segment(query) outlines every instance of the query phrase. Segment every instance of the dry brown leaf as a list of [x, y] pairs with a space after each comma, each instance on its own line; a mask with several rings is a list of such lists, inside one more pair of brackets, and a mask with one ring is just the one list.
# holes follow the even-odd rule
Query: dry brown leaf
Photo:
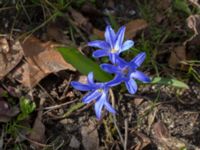
[[11, 71], [21, 60], [23, 56], [23, 51], [21, 46], [19, 42], [20, 41], [16, 41], [9, 39], [11, 40], [4, 38], [0, 38], [0, 69], [0, 79], [1, 79]]
[[11, 118], [15, 116], [19, 113], [19, 109], [16, 107], [14, 107], [10, 108], [7, 102], [2, 99], [0, 99], [0, 122], [6, 122], [10, 121]]
[[147, 129], [149, 132], [151, 128], [153, 123], [154, 123], [155, 119], [156, 119], [156, 115], [158, 111], [157, 107], [154, 107], [152, 111], [148, 114], [148, 125]]
[[[39, 111], [38, 112], [36, 119], [35, 119], [33, 127], [29, 136], [29, 138], [35, 142], [41, 143], [42, 144], [44, 143], [46, 138], [45, 135], [45, 127], [43, 123], [42, 122], [43, 111], [41, 110]], [[41, 109], [43, 104], [45, 100], [45, 99], [41, 99], [40, 103], [40, 107]], [[42, 148], [38, 145], [34, 143], [32, 143], [37, 149], [41, 149]]]
[[137, 145], [135, 149], [133, 150], [142, 150], [146, 148], [144, 147], [147, 147], [151, 142], [152, 141], [148, 138], [150, 137], [148, 137], [142, 133], [140, 132], [136, 132], [136, 136], [137, 136], [139, 140], [139, 144], [138, 142]]
[[95, 125], [93, 121], [89, 120], [88, 126], [83, 126], [81, 129], [82, 141], [83, 147], [84, 145], [85, 150], [95, 150], [99, 148], [99, 140], [98, 133], [96, 129]]
[[[177, 68], [178, 66], [176, 65], [180, 64], [180, 61], [182, 61], [186, 60], [186, 51], [185, 46], [177, 46], [177, 48], [176, 46], [172, 52], [171, 50], [171, 54], [168, 62], [169, 66], [173, 68]], [[184, 66], [180, 66], [182, 67], [178, 69], [184, 70], [185, 69]]]
[[147, 28], [148, 24], [145, 20], [141, 19], [136, 19], [131, 21], [125, 25], [126, 27], [125, 37], [128, 39], [131, 39], [135, 37], [138, 32], [146, 28]]
[[59, 71], [68, 69], [74, 71], [75, 71], [75, 68], [73, 67], [64, 60], [60, 53], [56, 51], [51, 43], [43, 43], [38, 39], [34, 37], [29, 37], [22, 45], [23, 49], [25, 58], [26, 61], [19, 67], [16, 69], [13, 75], [15, 79], [27, 87], [34, 87], [38, 82], [49, 74], [59, 72]]
[[75, 149], [79, 149], [80, 147], [80, 143], [75, 136], [72, 136], [72, 137], [69, 144], [70, 147]]
[[39, 111], [34, 123], [33, 128], [29, 137], [29, 138], [33, 140], [41, 143], [45, 142], [45, 127], [43, 123], [42, 122], [42, 112]]
[[137, 107], [143, 103], [144, 102], [144, 98], [134, 98], [133, 102], [136, 107]]
[[154, 132], [153, 136], [158, 145], [161, 149], [168, 150], [179, 150], [185, 148], [186, 148], [186, 144], [182, 141], [176, 138], [171, 136], [167, 128], [164, 123], [163, 123], [160, 121], [156, 123], [153, 126], [153, 132]]

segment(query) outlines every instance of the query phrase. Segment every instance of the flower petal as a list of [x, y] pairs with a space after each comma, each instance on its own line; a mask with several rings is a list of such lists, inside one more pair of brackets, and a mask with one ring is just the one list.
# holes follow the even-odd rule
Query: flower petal
[[107, 86], [112, 87], [117, 85], [124, 81], [122, 77], [120, 75], [116, 75], [113, 80], [110, 81], [106, 83]]
[[118, 31], [116, 35], [115, 43], [114, 48], [116, 50], [120, 50], [122, 48], [122, 44], [124, 39], [125, 30], [125, 26], [122, 26]]
[[116, 36], [114, 31], [109, 24], [106, 28], [105, 35], [106, 43], [107, 41], [110, 45], [110, 47], [111, 49], [115, 47], [114, 46], [115, 36]]
[[147, 83], [151, 81], [150, 78], [140, 71], [136, 70], [135, 72], [131, 73], [131, 77], [139, 80], [143, 82], [146, 82]]
[[108, 50], [109, 48], [110, 50], [110, 47], [108, 43], [104, 41], [99, 40], [95, 40], [97, 41], [88, 42], [88, 46], [95, 47], [102, 49]]
[[130, 94], [134, 94], [137, 90], [137, 86], [136, 82], [132, 79], [127, 80], [129, 81], [125, 81], [125, 84]]
[[116, 64], [116, 58], [118, 54], [114, 53], [110, 53], [109, 56], [109, 60], [114, 64]]
[[85, 103], [88, 104], [89, 103], [93, 100], [97, 99], [98, 97], [102, 95], [102, 93], [101, 93], [97, 90], [94, 91], [87, 94], [86, 93], [86, 97], [85, 95], [82, 100], [84, 104]]
[[111, 113], [115, 114], [117, 112], [115, 110], [107, 100], [106, 100], [104, 104], [106, 109]]
[[71, 83], [72, 87], [78, 90], [83, 91], [87, 91], [92, 90], [92, 87], [87, 84], [83, 84], [79, 82], [73, 81]]
[[126, 40], [128, 41], [125, 41], [120, 52], [126, 51], [127, 50], [133, 46], [134, 44], [135, 43], [131, 40]]
[[118, 56], [116, 56], [116, 64], [123, 68], [124, 66], [128, 65], [128, 61], [127, 63], [125, 60]]
[[102, 118], [101, 117], [101, 113], [104, 103], [105, 105], [106, 97], [106, 93], [103, 93], [101, 97], [96, 101], [95, 106], [95, 112], [98, 119]]
[[135, 57], [131, 60], [130, 64], [134, 66], [135, 65], [138, 67], [142, 64], [146, 57], [146, 53], [144, 52], [139, 53], [136, 57]]
[[93, 57], [96, 58], [103, 57], [104, 56], [108, 56], [108, 51], [106, 50], [100, 49], [102, 50], [97, 50], [93, 52]]
[[118, 67], [115, 66], [110, 64], [101, 64], [100, 66], [102, 70], [103, 70], [109, 73], [119, 73], [119, 71]]
[[94, 77], [93, 72], [90, 72], [88, 75], [87, 80], [89, 84], [94, 84]]

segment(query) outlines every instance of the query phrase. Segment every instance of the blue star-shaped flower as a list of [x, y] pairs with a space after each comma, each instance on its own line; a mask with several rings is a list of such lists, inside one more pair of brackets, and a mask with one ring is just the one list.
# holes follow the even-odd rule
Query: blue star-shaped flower
[[101, 67], [103, 70], [109, 73], [113, 73], [116, 74], [115, 78], [112, 82], [118, 83], [121, 82], [125, 82], [125, 84], [129, 92], [129, 93], [134, 94], [137, 90], [137, 85], [134, 79], [137, 79], [143, 82], [150, 82], [150, 78], [145, 75], [145, 74], [140, 71], [137, 70], [138, 67], [142, 64], [145, 59], [146, 55], [144, 52], [141, 52], [134, 58], [129, 62], [127, 62], [121, 58], [120, 57], [116, 57], [116, 65], [106, 64], [102, 64]]
[[109, 89], [111, 86], [114, 86], [118, 84], [118, 82], [112, 81], [105, 83], [94, 83], [93, 74], [92, 72], [88, 74], [87, 81], [88, 82], [87, 84], [83, 84], [79, 82], [72, 81], [71, 84], [75, 89], [82, 91], [91, 91], [82, 98], [83, 103], [87, 104], [94, 100], [96, 100], [95, 105], [95, 112], [98, 119], [102, 118], [101, 117], [101, 112], [103, 108], [103, 106], [110, 112], [114, 114], [116, 112], [113, 107], [112, 107], [108, 101], [108, 97]]
[[119, 29], [117, 33], [115, 33], [111, 26], [107, 26], [106, 28], [105, 35], [105, 41], [99, 40], [93, 41], [88, 43], [88, 47], [89, 46], [100, 48], [100, 49], [93, 52], [93, 57], [97, 58], [105, 56], [109, 56], [110, 61], [115, 64], [115, 60], [116, 56], [120, 54], [122, 52], [127, 50], [134, 45], [134, 42], [132, 40], [128, 40], [123, 43], [125, 31], [125, 26], [123, 26]]

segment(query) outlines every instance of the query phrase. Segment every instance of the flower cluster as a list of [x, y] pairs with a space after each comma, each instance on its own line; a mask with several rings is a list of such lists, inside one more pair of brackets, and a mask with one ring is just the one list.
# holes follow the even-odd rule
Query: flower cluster
[[129, 62], [126, 61], [120, 57], [120, 53], [127, 50], [132, 47], [135, 43], [131, 40], [124, 41], [125, 28], [123, 25], [116, 34], [111, 26], [107, 26], [105, 33], [105, 41], [98, 40], [94, 41], [88, 43], [89, 46], [95, 47], [100, 49], [93, 52], [93, 57], [97, 58], [101, 57], [108, 56], [111, 64], [100, 64], [101, 69], [111, 74], [113, 74], [116, 76], [111, 81], [103, 83], [98, 83], [100, 82], [94, 83], [94, 77], [92, 72], [89, 73], [87, 79], [88, 84], [83, 84], [78, 82], [72, 81], [71, 84], [75, 89], [82, 91], [89, 91], [83, 98], [83, 103], [87, 104], [95, 100], [95, 112], [98, 119], [102, 118], [101, 117], [101, 112], [103, 108], [107, 109], [110, 113], [116, 113], [115, 109], [110, 104], [108, 99], [109, 95], [109, 89], [112, 87], [124, 82], [129, 93], [134, 94], [137, 90], [137, 85], [134, 79], [140, 80], [145, 83], [150, 82], [150, 78], [140, 71], [137, 70], [145, 59], [146, 55], [144, 52], [139, 53], [138, 55]]

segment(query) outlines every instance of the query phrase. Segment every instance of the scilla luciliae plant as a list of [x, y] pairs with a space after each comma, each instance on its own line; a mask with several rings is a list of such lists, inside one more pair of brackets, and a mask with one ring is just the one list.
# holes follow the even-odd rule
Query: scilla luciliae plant
[[94, 82], [94, 77], [93, 72], [90, 72], [87, 77], [87, 85], [79, 82], [72, 81], [71, 84], [75, 89], [82, 91], [89, 91], [82, 99], [83, 103], [87, 104], [93, 101], [95, 101], [94, 107], [97, 119], [101, 119], [101, 113], [103, 108], [104, 108], [115, 115], [116, 111], [109, 102], [109, 89], [114, 86], [118, 85], [124, 82], [129, 93], [134, 94], [137, 90], [137, 85], [135, 79], [139, 80], [145, 83], [150, 82], [150, 78], [140, 71], [136, 69], [138, 69], [145, 59], [146, 55], [144, 52], [139, 53], [138, 55], [129, 62], [125, 61], [124, 59], [120, 57], [120, 53], [121, 53], [131, 48], [134, 44], [133, 40], [128, 40], [124, 42], [125, 27], [123, 26], [119, 29], [117, 33], [115, 33], [111, 26], [107, 26], [105, 33], [105, 41], [99, 40], [93, 41], [88, 43], [88, 46], [99, 48], [99, 49], [93, 52], [93, 57], [98, 58], [108, 56], [111, 63], [109, 64], [100, 64], [101, 69], [111, 74], [114, 74], [115, 76], [111, 81], [100, 83], [102, 82]]

